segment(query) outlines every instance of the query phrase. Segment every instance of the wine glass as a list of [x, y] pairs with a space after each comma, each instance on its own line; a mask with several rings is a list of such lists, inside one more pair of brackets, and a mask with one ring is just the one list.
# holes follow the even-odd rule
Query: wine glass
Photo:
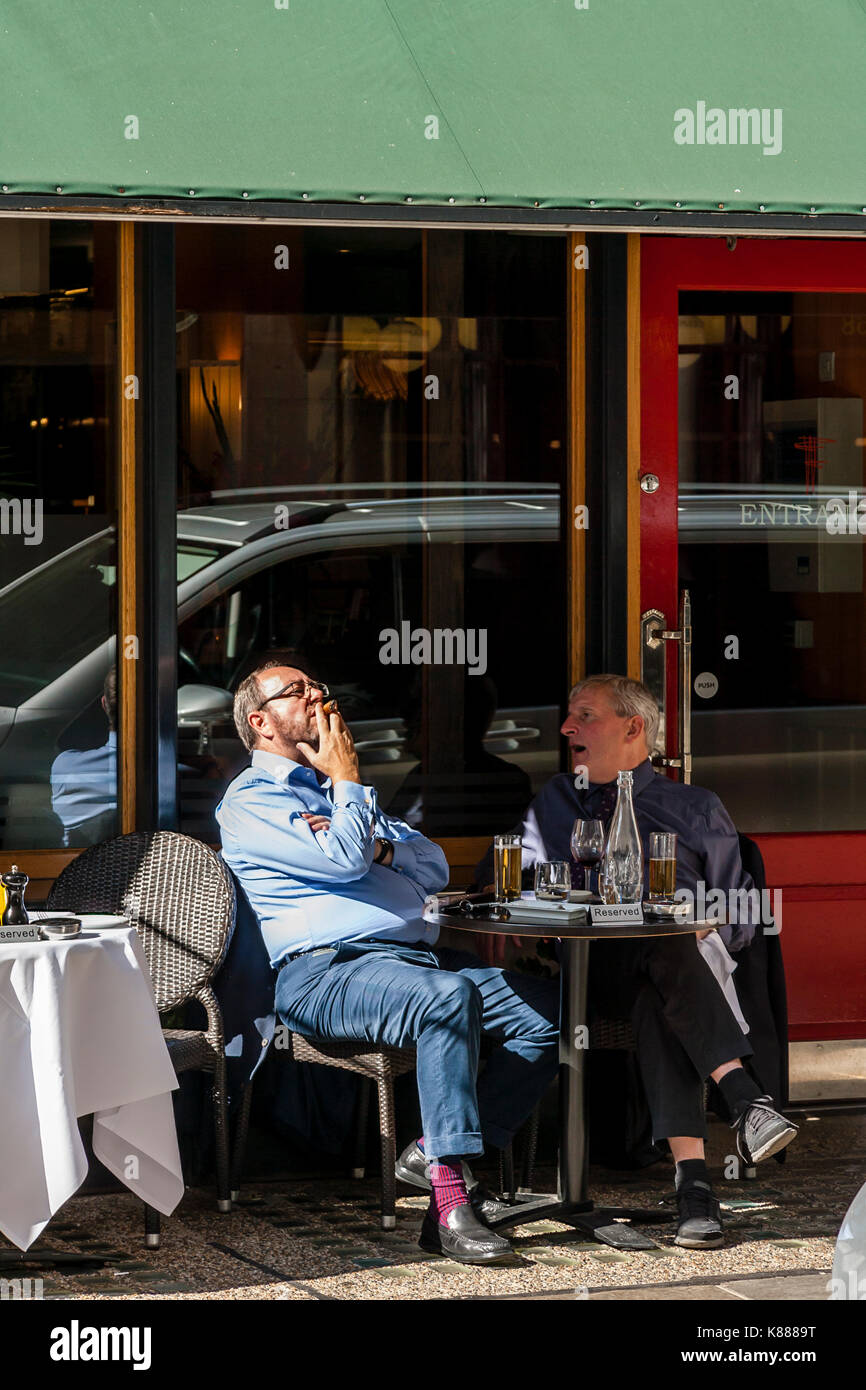
[[593, 870], [598, 870], [603, 856], [605, 839], [604, 823], [598, 819], [587, 820], [577, 819], [574, 823], [571, 835], [571, 854], [574, 861], [584, 867], [587, 872], [585, 879], [587, 888], [591, 888], [591, 874]]

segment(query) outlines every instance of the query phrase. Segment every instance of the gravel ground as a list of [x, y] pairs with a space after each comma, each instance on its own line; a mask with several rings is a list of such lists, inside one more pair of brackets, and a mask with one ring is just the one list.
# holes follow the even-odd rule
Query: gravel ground
[[[584, 1239], [560, 1223], [538, 1222], [513, 1231], [514, 1263], [489, 1267], [461, 1266], [418, 1250], [417, 1237], [427, 1200], [404, 1189], [398, 1203], [398, 1228], [389, 1234], [379, 1229], [377, 1182], [306, 1178], [263, 1183], [250, 1182], [230, 1216], [217, 1214], [210, 1189], [189, 1189], [175, 1216], [163, 1219], [163, 1241], [157, 1252], [144, 1249], [142, 1208], [131, 1195], [120, 1193], [74, 1198], [59, 1212], [33, 1250], [73, 1250], [105, 1257], [105, 1267], [89, 1272], [43, 1271], [44, 1297], [57, 1299], [384, 1300], [497, 1297], [573, 1289], [625, 1288], [753, 1273], [830, 1270], [836, 1234], [844, 1212], [866, 1177], [866, 1116], [840, 1116], [810, 1121], [803, 1117], [802, 1131], [783, 1166], [771, 1160], [760, 1167], [757, 1182], [727, 1181], [720, 1177], [731, 1134], [722, 1125], [713, 1125], [708, 1153], [725, 1214], [726, 1245], [717, 1251], [685, 1251], [672, 1246], [675, 1227], [661, 1222], [643, 1227], [661, 1246], [656, 1251], [622, 1253]], [[596, 1204], [654, 1207], [672, 1191], [672, 1172], [664, 1164], [636, 1173], [620, 1174], [593, 1168], [589, 1185]], [[553, 1172], [541, 1169], [534, 1184], [541, 1191], [553, 1184]]]

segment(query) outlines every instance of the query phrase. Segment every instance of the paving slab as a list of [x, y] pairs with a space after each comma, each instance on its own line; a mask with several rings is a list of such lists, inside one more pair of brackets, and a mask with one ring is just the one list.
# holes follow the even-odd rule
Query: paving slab
[[719, 1285], [708, 1284], [706, 1285], [685, 1285], [659, 1286], [641, 1289], [627, 1288], [597, 1292], [589, 1291], [588, 1301], [742, 1301], [738, 1295]]
[[[660, 1284], [641, 1287], [627, 1287], [594, 1289], [584, 1286], [501, 1296], [501, 1301], [540, 1301], [581, 1299], [587, 1301], [730, 1301], [734, 1302], [779, 1300], [792, 1301], [826, 1301], [829, 1272], [809, 1271], [785, 1275], [701, 1282], [693, 1281], [676, 1284]], [[480, 1296], [486, 1301], [496, 1300], [496, 1295]], [[477, 1296], [464, 1301], [479, 1301]]]
[[782, 1275], [757, 1279], [738, 1279], [719, 1286], [735, 1290], [738, 1297], [751, 1300], [816, 1301], [827, 1301], [829, 1297], [827, 1285], [831, 1277], [829, 1271], [819, 1273]]

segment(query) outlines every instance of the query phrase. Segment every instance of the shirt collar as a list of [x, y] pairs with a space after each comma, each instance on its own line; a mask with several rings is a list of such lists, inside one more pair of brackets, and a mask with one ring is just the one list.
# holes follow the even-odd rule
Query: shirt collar
[[[632, 785], [634, 795], [638, 795], [650, 782], [656, 774], [651, 761], [648, 757], [646, 760], [633, 769], [633, 778]], [[609, 786], [616, 786], [616, 778], [608, 783], [597, 783], [589, 781], [587, 790], [590, 795]]]
[[331, 784], [330, 777], [320, 782], [314, 769], [301, 764], [287, 757], [262, 749], [254, 749], [252, 755], [252, 765], [269, 771], [278, 782], [286, 783], [290, 780], [303, 781], [319, 789], [329, 788]]

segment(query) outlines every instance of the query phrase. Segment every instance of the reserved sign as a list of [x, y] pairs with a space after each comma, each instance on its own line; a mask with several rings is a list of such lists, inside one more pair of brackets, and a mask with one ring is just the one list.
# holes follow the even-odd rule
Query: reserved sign
[[642, 904], [638, 903], [628, 904], [619, 904], [590, 905], [590, 920], [593, 925], [611, 925], [642, 924], [644, 920]]
[[15, 926], [0, 926], [0, 945], [41, 940], [38, 922], [27, 924]]

